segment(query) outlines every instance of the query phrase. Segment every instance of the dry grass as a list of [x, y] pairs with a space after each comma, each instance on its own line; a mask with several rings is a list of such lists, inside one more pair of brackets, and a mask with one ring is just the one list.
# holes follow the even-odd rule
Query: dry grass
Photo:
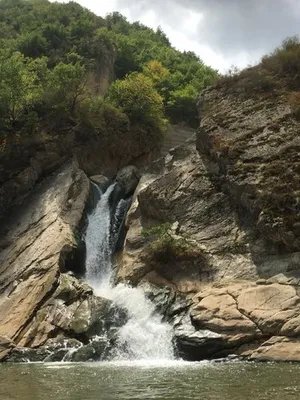
[[247, 68], [241, 71], [236, 68], [231, 69], [227, 74], [222, 76], [216, 83], [215, 87], [233, 91], [238, 94], [245, 96], [259, 94], [273, 94], [277, 91], [281, 91], [286, 89], [291, 90], [300, 90], [300, 41], [298, 36], [286, 39], [275, 51], [270, 54], [263, 57], [261, 63], [256, 66]]

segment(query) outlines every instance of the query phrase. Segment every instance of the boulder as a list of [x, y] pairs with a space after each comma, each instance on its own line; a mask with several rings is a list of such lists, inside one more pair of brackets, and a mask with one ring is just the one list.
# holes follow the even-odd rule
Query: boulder
[[118, 171], [116, 178], [116, 181], [120, 184], [124, 191], [125, 196], [128, 196], [133, 194], [136, 188], [137, 187], [141, 176], [139, 171], [137, 167], [133, 166], [127, 166]]
[[290, 338], [279, 336], [273, 336], [272, 338], [265, 342], [257, 349], [251, 354], [250, 358], [251, 360], [266, 361], [281, 361], [296, 362], [300, 362], [300, 342], [299, 338]]
[[106, 190], [110, 183], [110, 181], [106, 176], [102, 175], [95, 175], [90, 177], [90, 180], [97, 185], [104, 191]]
[[78, 362], [93, 361], [100, 361], [108, 358], [110, 352], [112, 348], [110, 341], [106, 338], [97, 338], [87, 345], [83, 346], [78, 349], [67, 354], [65, 358], [66, 361]]

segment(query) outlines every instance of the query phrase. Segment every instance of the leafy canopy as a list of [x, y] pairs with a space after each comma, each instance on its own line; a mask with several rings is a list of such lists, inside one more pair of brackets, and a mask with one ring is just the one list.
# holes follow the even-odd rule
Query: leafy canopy
[[[96, 104], [107, 113], [123, 121], [122, 116], [133, 125], [141, 125], [146, 132], [154, 132], [159, 139], [165, 127], [167, 118], [174, 123], [183, 121], [194, 126], [198, 125], [196, 103], [198, 92], [217, 78], [217, 72], [204, 65], [200, 58], [191, 52], [180, 52], [173, 48], [165, 34], [160, 28], [153, 30], [138, 22], [129, 23], [125, 17], [118, 13], [112, 13], [104, 19], [94, 14], [73, 1], [61, 4], [44, 0], [0, 0], [0, 125], [2, 129], [0, 139], [7, 136], [7, 132], [17, 132], [20, 127], [25, 126], [30, 114], [35, 116], [32, 120], [42, 125], [44, 120], [51, 120], [54, 115], [75, 119], [75, 123], [85, 122], [84, 112], [90, 113], [91, 108], [88, 104]], [[104, 100], [98, 101], [103, 77], [113, 66], [114, 70], [110, 77], [104, 76], [111, 83], [114, 77], [117, 81], [111, 86]], [[99, 127], [95, 120], [97, 114], [93, 113], [92, 121]], [[120, 110], [110, 113], [109, 101], [114, 110]], [[105, 114], [100, 111], [99, 119]]]

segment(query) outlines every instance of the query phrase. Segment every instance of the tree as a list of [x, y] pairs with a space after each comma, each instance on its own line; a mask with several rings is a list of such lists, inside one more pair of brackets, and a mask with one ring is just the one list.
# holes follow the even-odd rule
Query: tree
[[168, 114], [176, 124], [177, 123], [185, 121], [191, 126], [196, 128], [199, 124], [196, 102], [198, 93], [194, 86], [188, 85], [181, 89], [176, 90], [170, 93], [170, 97], [168, 101], [166, 106]]
[[163, 100], [162, 98], [155, 89], [150, 79], [139, 73], [132, 73], [123, 80], [118, 80], [111, 85], [106, 98], [129, 116], [131, 122], [142, 125], [155, 131], [158, 133], [162, 133], [166, 126], [166, 121], [164, 118], [164, 113]]
[[144, 65], [143, 68], [143, 74], [148, 77], [156, 88], [160, 88], [164, 82], [165, 82], [169, 75], [169, 71], [158, 61], [156, 60], [152, 60]]
[[86, 92], [85, 79], [86, 81], [86, 73], [85, 68], [79, 60], [78, 54], [69, 54], [69, 59], [77, 60], [74, 62], [64, 63], [62, 62], [58, 63], [50, 74], [49, 83], [49, 88], [53, 94], [53, 98], [51, 101], [57, 106], [69, 111], [73, 114], [77, 105]]
[[33, 58], [41, 56], [46, 54], [48, 45], [47, 41], [41, 34], [37, 33], [28, 33], [20, 37], [18, 46], [18, 50], [27, 57], [33, 57]]
[[35, 104], [41, 100], [43, 92], [43, 80], [46, 78], [43, 72], [46, 68], [46, 58], [37, 59], [37, 60], [28, 59], [18, 52], [9, 55], [7, 51], [2, 51], [0, 54], [0, 99], [2, 114], [2, 118], [12, 125], [16, 120], [20, 118], [25, 111], [29, 111]]

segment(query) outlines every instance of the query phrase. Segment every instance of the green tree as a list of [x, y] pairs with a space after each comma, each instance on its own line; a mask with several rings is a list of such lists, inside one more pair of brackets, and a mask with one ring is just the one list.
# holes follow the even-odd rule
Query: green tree
[[189, 125], [196, 128], [199, 124], [197, 108], [196, 104], [196, 100], [198, 95], [198, 91], [196, 89], [193, 85], [188, 85], [184, 87], [184, 88], [172, 91], [166, 105], [167, 111], [171, 117], [173, 121], [178, 123], [182, 121], [186, 121]]
[[41, 34], [37, 33], [28, 33], [26, 34], [21, 36], [18, 41], [18, 50], [27, 57], [33, 57], [33, 58], [41, 56], [46, 54], [48, 45], [47, 41]]
[[70, 112], [73, 114], [78, 104], [85, 95], [87, 91], [85, 83], [86, 79], [86, 71], [80, 60], [78, 62], [78, 55], [72, 54], [68, 57], [77, 61], [66, 63], [61, 62], [55, 66], [49, 77], [49, 88], [52, 93], [52, 97], [51, 101], [54, 106], [58, 107]]
[[43, 81], [47, 78], [45, 77], [46, 63], [47, 59], [45, 58], [34, 60], [26, 58], [20, 52], [14, 52], [13, 54], [9, 55], [7, 51], [2, 51], [0, 54], [0, 101], [2, 113], [2, 118], [10, 124], [14, 123], [26, 112], [33, 108], [35, 104], [41, 100], [43, 93]]
[[155, 89], [150, 79], [142, 74], [136, 73], [132, 73], [123, 80], [118, 80], [111, 85], [106, 98], [113, 104], [127, 114], [133, 123], [140, 124], [146, 127], [149, 127], [158, 133], [162, 133], [166, 126], [166, 122], [164, 115], [163, 99], [162, 98]]

